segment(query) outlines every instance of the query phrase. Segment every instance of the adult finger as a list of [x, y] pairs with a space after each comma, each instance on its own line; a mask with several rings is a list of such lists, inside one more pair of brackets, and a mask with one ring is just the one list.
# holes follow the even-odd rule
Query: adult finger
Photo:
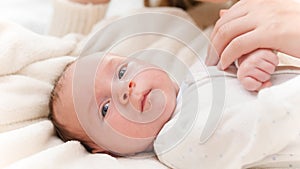
[[255, 28], [254, 25], [254, 21], [253, 21], [249, 19], [245, 16], [246, 17], [241, 17], [231, 21], [228, 23], [223, 25], [216, 34], [213, 40], [212, 41], [212, 45], [209, 50], [207, 60], [206, 59], [206, 64], [210, 66], [215, 65], [216, 65], [219, 60], [219, 57], [225, 48], [234, 38], [253, 30]]
[[221, 9], [219, 12], [219, 16], [221, 17], [229, 10], [227, 9]]
[[210, 36], [210, 37], [212, 40], [215, 35], [217, 31], [218, 32], [219, 27], [220, 27], [224, 24], [229, 22], [230, 21], [243, 16], [247, 14], [247, 8], [244, 7], [244, 3], [239, 2], [237, 3], [226, 11], [222, 16], [216, 23], [212, 32]]
[[[229, 22], [229, 21], [240, 17], [245, 15], [246, 11], [247, 10], [241, 9], [241, 2], [239, 2], [237, 3], [224, 13], [222, 15], [221, 19], [219, 19], [215, 25], [210, 37], [211, 40], [214, 39], [215, 35], [218, 31], [220, 26], [221, 26], [225, 23]], [[206, 62], [207, 65], [210, 66], [216, 65], [219, 60], [219, 55], [215, 52], [215, 48], [211, 45], [209, 45], [207, 53]], [[226, 12], [226, 16], [225, 14]], [[229, 11], [231, 12], [228, 12]]]
[[252, 52], [253, 51], [257, 49], [261, 48], [260, 40], [259, 39], [261, 35], [260, 35], [259, 31], [255, 30], [248, 32], [237, 37], [232, 40], [226, 47], [223, 51], [221, 55], [220, 60], [217, 66], [219, 67], [217, 68], [224, 70], [236, 60], [242, 56]]

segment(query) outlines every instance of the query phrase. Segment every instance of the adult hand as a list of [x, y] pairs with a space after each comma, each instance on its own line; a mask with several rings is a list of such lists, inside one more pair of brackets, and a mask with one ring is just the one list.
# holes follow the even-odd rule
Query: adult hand
[[241, 0], [228, 10], [217, 22], [211, 36], [212, 42], [212, 46], [208, 52], [208, 56], [206, 62], [207, 65], [214, 65], [218, 64], [218, 68], [225, 69], [237, 59], [240, 57], [260, 48], [273, 49], [293, 56], [300, 57], [300, 52], [299, 48], [300, 40], [300, 3], [293, 0]]

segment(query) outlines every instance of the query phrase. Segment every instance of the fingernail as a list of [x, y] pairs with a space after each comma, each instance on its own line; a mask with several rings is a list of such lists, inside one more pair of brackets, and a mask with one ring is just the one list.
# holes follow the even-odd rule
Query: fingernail
[[211, 59], [212, 61], [211, 54], [211, 46], [208, 47], [207, 55], [205, 59], [205, 64], [208, 66], [212, 66], [212, 64], [211, 61], [212, 63]]
[[207, 55], [205, 60], [205, 64], [208, 66], [213, 66], [217, 65], [218, 61], [219, 61], [218, 57], [217, 57], [213, 55]]
[[222, 17], [227, 11], [228, 10], [221, 9], [219, 12], [219, 16]]
[[211, 50], [211, 46], [209, 46], [208, 49], [207, 55], [205, 59], [205, 64], [208, 66], [212, 66], [212, 59]]

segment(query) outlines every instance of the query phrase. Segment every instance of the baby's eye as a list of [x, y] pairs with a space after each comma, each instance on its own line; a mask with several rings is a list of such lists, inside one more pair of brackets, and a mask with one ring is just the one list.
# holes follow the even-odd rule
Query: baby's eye
[[124, 65], [119, 71], [118, 76], [120, 80], [124, 75], [127, 69], [126, 65], [125, 67]]
[[101, 110], [101, 113], [103, 117], [105, 117], [108, 111], [109, 107], [109, 102], [108, 102], [106, 103], [105, 103]]

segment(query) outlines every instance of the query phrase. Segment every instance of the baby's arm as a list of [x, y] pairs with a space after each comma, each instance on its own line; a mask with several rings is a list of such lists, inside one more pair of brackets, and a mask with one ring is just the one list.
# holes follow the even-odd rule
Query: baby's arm
[[277, 54], [275, 54], [272, 50], [264, 49], [259, 49], [257, 50], [244, 56], [238, 60], [239, 65], [238, 69], [237, 74], [238, 79], [244, 87], [246, 89], [250, 91], [258, 91], [263, 88], [271, 86], [272, 84], [270, 81], [271, 75], [275, 70], [275, 69], [279, 62]]

